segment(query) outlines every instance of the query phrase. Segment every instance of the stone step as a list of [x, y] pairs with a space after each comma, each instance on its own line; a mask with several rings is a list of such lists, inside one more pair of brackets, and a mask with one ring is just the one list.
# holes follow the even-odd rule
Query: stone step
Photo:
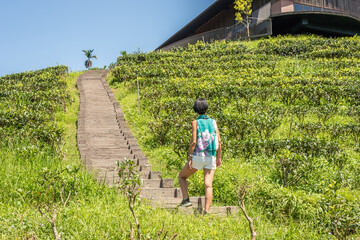
[[131, 158], [131, 154], [130, 150], [126, 148], [122, 149], [110, 149], [112, 148], [104, 149], [105, 148], [99, 149], [89, 149], [89, 144], [88, 146], [88, 150], [86, 151], [86, 155], [90, 156], [105, 155], [109, 157], [114, 156], [124, 156], [120, 159], [122, 159], [125, 157]]
[[129, 154], [103, 154], [99, 153], [95, 154], [91, 154], [91, 156], [90, 157], [87, 153], [88, 159], [114, 159], [119, 160], [121, 161], [125, 159], [123, 158], [132, 159], [136, 159], [132, 153], [131, 155], [129, 150], [128, 153]]
[[87, 76], [82, 79], [85, 81], [94, 81], [102, 79], [99, 77], [94, 77], [96, 76], [92, 77]]
[[89, 147], [96, 147], [94, 146], [101, 148], [116, 148], [129, 149], [129, 145], [126, 145], [126, 142], [120, 141], [116, 142], [114, 141], [109, 143], [99, 142], [97, 143], [93, 141], [86, 142], [88, 141], [83, 140], [79, 140], [78, 143], [81, 144], [86, 144], [88, 143]]
[[127, 140], [131, 140], [136, 139], [132, 136], [124, 136], [124, 139]]
[[[113, 160], [111, 159], [103, 160], [98, 159], [100, 160], [92, 160], [91, 162], [87, 162], [87, 165], [88, 169], [93, 169], [99, 172], [112, 171], [116, 169], [117, 167], [117, 161], [122, 162], [119, 160]], [[139, 165], [135, 167], [135, 171], [136, 170], [140, 172], [144, 172], [146, 174], [148, 174], [152, 172], [152, 166], [148, 164], [144, 165]], [[161, 179], [157, 177], [157, 175], [158, 174], [155, 170], [153, 173], [153, 177], [156, 179]]]
[[[182, 196], [180, 195], [181, 196], [171, 198], [155, 199], [151, 200], [150, 203], [158, 207], [171, 209], [179, 207], [178, 206], [182, 200]], [[190, 202], [192, 203], [192, 207], [194, 208], [198, 208], [203, 209], [205, 205], [205, 197], [203, 196], [199, 196], [201, 197], [190, 197]]]
[[[89, 138], [96, 137], [101, 137], [99, 138], [106, 137], [123, 137], [123, 134], [116, 128], [112, 129], [107, 129], [106, 131], [102, 130], [94, 129], [89, 129], [86, 131], [79, 131], [79, 134], [85, 135]], [[83, 137], [85, 136], [80, 136]]]
[[128, 145], [126, 140], [121, 136], [115, 136], [117, 135], [112, 136], [110, 133], [107, 139], [105, 136], [95, 136], [99, 139], [94, 139], [95, 137], [92, 137], [91, 134], [84, 133], [83, 136], [80, 136], [76, 139], [81, 140], [83, 140], [91, 142], [95, 142], [97, 144], [104, 144], [102, 145], [109, 143], [113, 144], [116, 143], [120, 145]]
[[136, 161], [138, 165], [148, 165], [149, 163], [149, 162], [148, 158], [137, 158]]
[[[92, 165], [93, 163], [100, 162], [110, 162], [116, 164], [117, 161], [121, 162], [124, 161], [124, 156], [110, 156], [106, 155], [106, 159], [105, 157], [94, 156], [84, 155], [85, 159], [86, 157], [85, 161], [87, 164], [88, 165]], [[129, 159], [130, 159], [136, 162], [138, 160], [136, 159], [130, 158], [130, 156], [126, 158]]]
[[[97, 179], [103, 182], [104, 180], [107, 184], [112, 185], [113, 185], [117, 183], [119, 179], [119, 177], [116, 170], [109, 171], [111, 170], [107, 171], [99, 172], [95, 172]], [[143, 179], [144, 183], [145, 184], [149, 186], [148, 188], [150, 188], [150, 186], [148, 185], [152, 184], [157, 185], [157, 183], [155, 182], [157, 181], [161, 181], [161, 179], [148, 179], [149, 177], [149, 172], [148, 172], [141, 175], [141, 179]], [[151, 182], [147, 182], [150, 180], [153, 181]], [[167, 181], [166, 184], [169, 184]], [[168, 188], [163, 188], [166, 189], [170, 189]], [[156, 181], [154, 181], [151, 180], [157, 180]]]
[[147, 158], [144, 153], [140, 152], [136, 153], [138, 154], [134, 154], [135, 159], [143, 159]]
[[141, 188], [141, 193], [140, 195], [142, 198], [159, 200], [159, 199], [163, 199], [175, 197], [176, 198], [182, 195], [179, 188], [143, 188], [142, 190]]
[[130, 145], [138, 145], [137, 140], [135, 139], [131, 140], [127, 140], [127, 144]]
[[107, 140], [106, 142], [102, 140], [96, 140], [89, 138], [82, 138], [79, 140], [85, 140], [87, 144], [92, 145], [97, 145], [102, 146], [106, 144], [108, 144], [108, 146], [115, 145], [126, 145], [126, 141], [120, 138], [118, 139]]
[[129, 150], [130, 149], [133, 151], [137, 151], [141, 152], [141, 150], [139, 146], [140, 145], [127, 145], [129, 146]]
[[126, 145], [120, 148], [121, 147], [115, 148], [96, 148], [93, 146], [92, 148], [88, 143], [88, 147], [87, 154], [97, 154], [116, 155], [120, 154], [123, 155], [132, 154], [130, 149]]
[[145, 188], [173, 188], [174, 186], [173, 179], [143, 179], [143, 183], [142, 187]]
[[149, 164], [145, 164], [147, 165], [138, 165], [138, 167], [136, 169], [139, 171], [152, 171], [152, 166]]
[[[108, 175], [107, 176], [108, 179], [108, 176], [111, 176], [111, 179], [113, 175], [117, 176], [116, 165], [115, 164], [114, 168], [109, 167], [109, 168], [104, 167], [102, 168], [92, 168], [93, 171], [98, 174], [102, 176]], [[157, 171], [142, 171], [140, 172], [141, 176], [140, 175], [141, 179], [146, 180], [161, 180], [161, 173]], [[170, 185], [171, 183], [166, 180], [165, 180], [164, 184], [166, 185]], [[117, 178], [119, 177], [115, 177]]]
[[141, 178], [144, 179], [161, 179], [161, 172], [159, 171], [141, 171]]
[[83, 130], [86, 131], [90, 129], [102, 128], [106, 128], [114, 130], [115, 129], [118, 127], [118, 124], [114, 123], [115, 124], [104, 124], [90, 123], [92, 124], [88, 123], [84, 123], [83, 126], [84, 124]]
[[116, 129], [118, 125], [116, 122], [108, 121], [110, 122], [99, 122], [101, 123], [93, 122], [86, 122], [84, 123], [85, 127], [85, 130], [91, 128], [96, 128], [94, 129], [102, 127], [106, 128], [105, 127], [109, 128]]
[[122, 136], [124, 135], [120, 133], [120, 129], [118, 127], [114, 128], [98, 128], [100, 127], [92, 129], [87, 129], [85, 133], [85, 131], [80, 131], [79, 133], [83, 134], [87, 133], [92, 134], [99, 134], [99, 137], [102, 137], [107, 135], [108, 134], [112, 134], [112, 133], [121, 135]]
[[[229, 215], [235, 215], [239, 213], [239, 207], [237, 206], [212, 206], [209, 210], [209, 214], [212, 215], [226, 216]], [[201, 214], [203, 210], [195, 207], [189, 207], [183, 208], [185, 207], [180, 207], [176, 209], [178, 210], [177, 211], [182, 213], [185, 214]]]
[[90, 138], [86, 136], [86, 133], [85, 136], [80, 137], [80, 139], [84, 139], [85, 137], [85, 139], [90, 141], [94, 141], [99, 142], [97, 141], [104, 142], [116, 142], [116, 141], [120, 142], [124, 141], [125, 143], [127, 142], [123, 136], [95, 136]]
[[90, 125], [88, 124], [95, 125], [98, 127], [103, 126], [109, 127], [107, 126], [114, 126], [114, 129], [116, 129], [117, 124], [118, 126], [117, 122], [112, 119], [113, 117], [114, 116], [109, 116], [108, 119], [101, 120], [101, 121], [93, 119], [86, 118], [86, 116], [85, 115], [86, 120], [85, 118], [84, 121], [85, 125]]
[[141, 150], [142, 149], [135, 149], [131, 148], [130, 151], [130, 153], [136, 155], [137, 156], [141, 156], [143, 154]]
[[102, 174], [102, 173], [107, 172], [115, 171], [117, 167], [117, 166], [116, 162], [92, 162], [91, 164], [87, 164], [87, 169], [91, 169], [92, 170], [97, 171]]

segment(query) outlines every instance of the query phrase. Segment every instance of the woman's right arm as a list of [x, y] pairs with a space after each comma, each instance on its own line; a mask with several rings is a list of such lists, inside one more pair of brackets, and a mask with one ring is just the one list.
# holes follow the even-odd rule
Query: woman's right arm
[[216, 126], [216, 132], [218, 140], [218, 148], [216, 152], [216, 166], [219, 167], [220, 167], [222, 163], [221, 162], [221, 140], [219, 132], [217, 125]]

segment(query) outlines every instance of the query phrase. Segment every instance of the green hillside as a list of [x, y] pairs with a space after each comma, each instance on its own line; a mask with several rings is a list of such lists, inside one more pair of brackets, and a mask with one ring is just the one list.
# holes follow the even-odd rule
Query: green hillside
[[[360, 37], [332, 39], [310, 36], [292, 37], [279, 37], [249, 42], [219, 42], [208, 44], [199, 43], [191, 47], [165, 52], [122, 54], [108, 79], [119, 101], [126, 118], [142, 149], [150, 159], [153, 169], [162, 171], [162, 177], [173, 177], [177, 182], [177, 175], [184, 163], [190, 136], [190, 122], [196, 117], [191, 107], [196, 98], [205, 97], [210, 103], [210, 116], [217, 120], [221, 133], [224, 151], [223, 166], [216, 171], [214, 183], [215, 205], [237, 205], [236, 182], [246, 183], [249, 187], [245, 200], [248, 213], [253, 218], [257, 239], [359, 239], [360, 170], [359, 141], [360, 100], [359, 89]], [[81, 162], [76, 143], [77, 118], [80, 99], [75, 83], [80, 73], [69, 73], [65, 65], [41, 70], [8, 75], [0, 78], [0, 239], [53, 239], [52, 227], [45, 215], [40, 213], [39, 206], [43, 211], [57, 209], [56, 227], [62, 239], [129, 239], [130, 227], [135, 225], [126, 200], [117, 191], [97, 182], [91, 173], [86, 171]], [[143, 236], [155, 240], [159, 231], [168, 232], [166, 239], [176, 233], [179, 239], [249, 239], [248, 221], [241, 214], [227, 217], [186, 215], [152, 207], [138, 200], [135, 210], [141, 224]], [[202, 174], [198, 173], [190, 179], [190, 194], [204, 194]], [[136, 71], [139, 77], [141, 102], [141, 116], [138, 112]], [[64, 207], [64, 195], [69, 197]]]
[[[228, 205], [238, 203], [235, 191], [237, 181], [246, 181], [252, 187], [247, 196], [248, 205], [266, 214], [270, 219], [291, 219], [302, 222], [314, 222], [321, 229], [339, 237], [359, 232], [360, 166], [360, 97], [359, 93], [360, 37], [334, 39], [311, 36], [273, 38], [251, 42], [217, 42], [210, 44], [199, 43], [188, 48], [180, 48], [167, 52], [124, 54], [118, 58], [117, 63], [109, 79], [116, 91], [126, 117], [143, 149], [150, 158], [151, 164], [165, 176], [177, 179], [177, 174], [185, 163], [187, 150], [191, 134], [191, 120], [197, 118], [191, 107], [195, 99], [203, 97], [210, 102], [209, 115], [218, 121], [224, 150], [223, 166], [217, 170], [213, 184], [215, 204]], [[204, 194], [201, 173], [190, 179], [190, 191], [192, 195]], [[139, 81], [141, 100], [141, 115], [139, 116], [137, 98], [137, 72]]]
[[[38, 209], [51, 214], [57, 208], [56, 227], [62, 239], [129, 239], [130, 225], [134, 226], [132, 215], [128, 208], [126, 199], [115, 190], [97, 182], [91, 173], [85, 171], [81, 163], [76, 143], [76, 124], [79, 107], [79, 95], [75, 85], [77, 78], [81, 73], [67, 73], [67, 67], [60, 66], [43, 70], [13, 74], [0, 78], [1, 109], [0, 127], [2, 140], [0, 144], [0, 239], [54, 239], [52, 227], [46, 215], [40, 213]], [[142, 233], [149, 239], [157, 239], [159, 232], [163, 229], [162, 238], [169, 239], [173, 234], [177, 234], [179, 239], [246, 239], [249, 235], [247, 222], [241, 215], [228, 217], [184, 215], [180, 213], [154, 208], [139, 201], [136, 205], [136, 212], [142, 227]], [[256, 230], [260, 239], [290, 239], [300, 236], [304, 239], [319, 239], [322, 233], [314, 231], [313, 224], [288, 221], [284, 224], [280, 221], [274, 221], [257, 209], [249, 209], [250, 213], [256, 213]], [[66, 206], [62, 206], [65, 200], [64, 195], [69, 197]]]

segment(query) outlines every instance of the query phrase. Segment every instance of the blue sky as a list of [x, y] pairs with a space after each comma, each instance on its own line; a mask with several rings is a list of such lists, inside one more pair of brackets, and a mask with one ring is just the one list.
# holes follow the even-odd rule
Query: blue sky
[[1, 0], [0, 7], [0, 76], [13, 73], [39, 69], [59, 64], [69, 66], [70, 70], [75, 71], [85, 69], [84, 65], [85, 57], [81, 49], [94, 49], [94, 54], [98, 56], [98, 60], [93, 60], [93, 66], [101, 67], [115, 61], [122, 50], [132, 53], [140, 49], [145, 52], [152, 51], [214, 2], [215, 0], [104, 0], [26, 0]]

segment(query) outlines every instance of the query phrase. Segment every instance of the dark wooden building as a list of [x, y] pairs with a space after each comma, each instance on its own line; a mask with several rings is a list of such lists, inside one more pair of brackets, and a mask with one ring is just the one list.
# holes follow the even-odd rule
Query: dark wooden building
[[[321, 34], [327, 36], [345, 36], [360, 35], [360, 0], [253, 0], [253, 10], [250, 34], [253, 37], [268, 35], [307, 33]], [[235, 20], [234, 0], [217, 0], [202, 13], [157, 48], [158, 49], [168, 50], [176, 46], [186, 46], [190, 43], [195, 43], [199, 40], [206, 41], [225, 39], [237, 39], [241, 37], [246, 37], [245, 27], [241, 24], [237, 24]]]

